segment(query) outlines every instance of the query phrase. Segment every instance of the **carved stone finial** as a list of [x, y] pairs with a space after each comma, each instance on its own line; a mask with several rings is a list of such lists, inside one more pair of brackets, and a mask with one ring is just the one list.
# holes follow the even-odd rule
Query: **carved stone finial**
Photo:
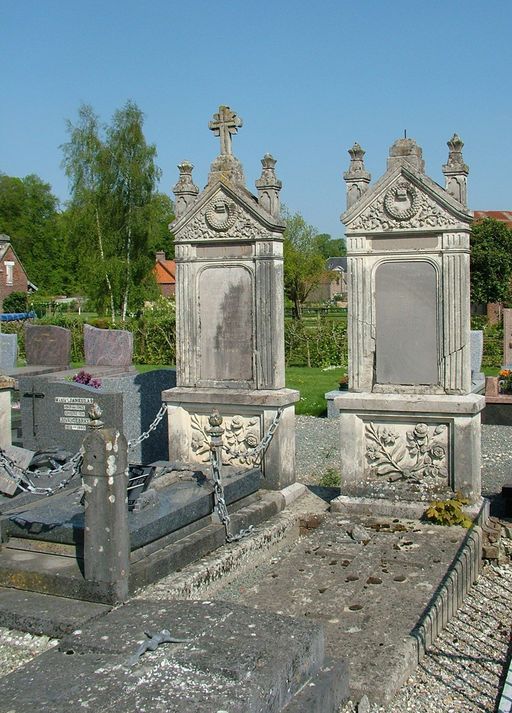
[[366, 171], [363, 158], [365, 153], [364, 149], [356, 142], [355, 142], [352, 148], [348, 150], [351, 160], [348, 170], [342, 174], [347, 185], [347, 208], [350, 208], [363, 194], [367, 189], [372, 175]]
[[425, 164], [422, 158], [422, 149], [414, 139], [406, 138], [400, 138], [394, 142], [390, 148], [389, 155], [387, 162], [387, 166], [388, 170], [394, 168], [398, 165], [406, 165], [408, 164], [421, 173], [425, 173]]
[[232, 135], [236, 134], [238, 130], [243, 124], [242, 119], [233, 111], [227, 106], [221, 105], [218, 112], [209, 123], [209, 127], [214, 133], [214, 135], [220, 137], [220, 155], [212, 162], [208, 179], [209, 183], [219, 178], [244, 186], [245, 182], [243, 168], [240, 162], [232, 153]]
[[102, 411], [99, 405], [95, 401], [91, 408], [88, 412], [89, 420], [90, 418], [89, 428], [93, 430], [103, 428], [104, 424], [101, 420]]
[[211, 427], [220, 427], [223, 421], [223, 418], [218, 410], [214, 408], [211, 413], [211, 414], [208, 419], [209, 423]]
[[178, 218], [182, 216], [194, 202], [199, 192], [199, 188], [194, 183], [192, 177], [193, 164], [186, 160], [178, 165], [180, 175], [178, 181], [173, 188], [173, 192], [176, 196], [175, 207], [175, 217]]
[[280, 214], [280, 205], [279, 192], [282, 186], [282, 182], [276, 177], [274, 168], [277, 161], [268, 153], [261, 159], [262, 167], [262, 173], [260, 178], [254, 182], [258, 190], [259, 202], [262, 207], [275, 218], [279, 220]]
[[447, 143], [449, 150], [448, 162], [443, 167], [443, 172], [445, 176], [445, 188], [448, 193], [466, 207], [467, 205], [467, 176], [469, 172], [469, 168], [465, 163], [462, 154], [463, 142], [455, 132], [453, 136]]

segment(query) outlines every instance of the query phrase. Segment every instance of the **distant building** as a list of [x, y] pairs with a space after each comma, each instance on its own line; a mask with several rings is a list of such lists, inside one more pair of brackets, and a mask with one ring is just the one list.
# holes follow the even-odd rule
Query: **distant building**
[[480, 220], [487, 218], [491, 218], [506, 224], [508, 228], [512, 229], [512, 211], [488, 211], [474, 210], [473, 213], [474, 219], [475, 221]]
[[336, 296], [341, 295], [341, 300], [345, 301], [347, 292], [347, 257], [332, 257], [327, 259], [326, 264], [326, 270], [318, 286], [313, 289], [308, 296], [306, 302], [322, 302], [331, 301]]
[[166, 297], [175, 296], [176, 280], [176, 265], [175, 261], [166, 259], [165, 251], [160, 251], [156, 253], [155, 276], [161, 294]]
[[28, 294], [37, 290], [36, 286], [28, 280], [27, 274], [22, 264], [12, 246], [10, 237], [4, 234], [0, 234], [0, 307], [3, 312], [3, 302], [6, 297], [13, 292], [24, 292]]

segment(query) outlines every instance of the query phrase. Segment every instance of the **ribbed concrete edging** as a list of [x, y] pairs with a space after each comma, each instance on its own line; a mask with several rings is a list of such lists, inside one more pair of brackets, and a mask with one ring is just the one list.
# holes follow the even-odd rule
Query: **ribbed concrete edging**
[[476, 581], [480, 572], [482, 551], [482, 528], [478, 525], [473, 525], [469, 531], [457, 554], [417, 625], [411, 633], [416, 642], [417, 652], [417, 661], [420, 662], [429, 646], [433, 643], [439, 634], [455, 614], [472, 586]]
[[507, 675], [502, 692], [501, 694], [497, 713], [512, 713], [512, 659], [511, 659]]
[[[135, 598], [151, 599], [152, 587], [165, 588], [166, 598], [173, 599], [190, 599], [199, 598], [207, 592], [212, 594], [218, 586], [224, 586], [231, 575], [236, 576], [248, 563], [252, 566], [262, 559], [269, 556], [273, 549], [280, 547], [286, 539], [295, 540], [299, 535], [299, 525], [300, 515], [295, 513], [282, 512], [274, 517], [270, 525], [268, 521], [257, 527], [251, 537], [225, 546], [222, 550], [217, 550], [198, 561], [188, 565], [183, 573], [172, 574], [137, 594]], [[236, 530], [236, 515], [232, 519], [233, 529]]]

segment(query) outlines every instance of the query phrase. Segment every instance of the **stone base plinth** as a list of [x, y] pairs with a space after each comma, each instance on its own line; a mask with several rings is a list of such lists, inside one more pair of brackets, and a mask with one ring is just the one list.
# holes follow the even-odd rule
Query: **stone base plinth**
[[279, 490], [295, 482], [295, 403], [299, 398], [299, 392], [290, 389], [264, 390], [189, 388], [179, 387], [162, 392], [162, 399], [168, 406], [169, 444], [169, 460], [187, 463], [207, 463], [209, 459], [209, 427], [208, 418], [215, 407], [223, 418], [222, 428], [226, 429], [222, 439], [229, 450], [224, 451], [223, 463], [242, 468], [252, 467], [253, 460], [247, 452], [256, 446], [268, 431], [279, 408], [284, 408], [279, 424], [261, 462], [261, 468], [264, 476], [262, 487], [266, 489]]
[[460, 492], [473, 502], [481, 497], [481, 449], [480, 436], [481, 428], [480, 413], [486, 403], [483, 396], [472, 394], [458, 396], [444, 395], [428, 395], [382, 394], [342, 392], [332, 400], [332, 408], [340, 416], [341, 469], [342, 475], [341, 492], [353, 492], [363, 495], [365, 487], [370, 492], [380, 487], [393, 491], [393, 498], [400, 499], [402, 490], [419, 491], [438, 497], [444, 491]]

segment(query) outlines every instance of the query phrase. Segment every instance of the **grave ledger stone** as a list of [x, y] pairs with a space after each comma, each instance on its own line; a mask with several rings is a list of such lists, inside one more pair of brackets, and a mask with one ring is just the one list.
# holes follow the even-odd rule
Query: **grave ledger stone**
[[221, 106], [208, 127], [220, 138], [221, 152], [211, 165], [207, 186], [200, 194], [192, 179], [192, 164], [185, 162], [179, 165], [180, 177], [174, 189], [176, 200], [176, 219], [171, 227], [175, 237], [177, 353], [177, 388], [164, 393], [163, 398], [168, 402], [170, 459], [188, 462], [208, 462], [207, 438], [208, 416], [214, 406], [224, 416], [225, 442], [240, 458], [224, 452], [225, 463], [248, 468], [248, 461], [243, 454], [257, 444], [271, 424], [279, 408], [283, 409], [280, 424], [263, 459], [264, 487], [277, 490], [294, 482], [295, 458], [294, 404], [299, 398], [298, 392], [284, 388], [283, 232], [285, 227], [280, 218], [279, 192], [282, 185], [274, 173], [275, 160], [268, 153], [262, 160], [262, 175], [256, 182], [258, 198], [247, 190], [242, 166], [232, 152], [232, 137], [243, 122], [229, 107]]
[[468, 169], [462, 158], [462, 141], [455, 134], [449, 142], [449, 161], [442, 167], [447, 181], [444, 189], [425, 175], [421, 149], [413, 139], [400, 139], [391, 146], [386, 173], [372, 187], [363, 162], [364, 150], [357, 144], [350, 150], [351, 164], [344, 176], [347, 186], [347, 209], [342, 218], [346, 228], [350, 282], [348, 326], [349, 342], [349, 392], [334, 397], [334, 408], [340, 415], [343, 479], [346, 490], [367, 479], [447, 479], [449, 487], [476, 501], [480, 496], [480, 412], [484, 406], [484, 397], [471, 393], [469, 275], [469, 232], [471, 217], [466, 204], [466, 184]]

